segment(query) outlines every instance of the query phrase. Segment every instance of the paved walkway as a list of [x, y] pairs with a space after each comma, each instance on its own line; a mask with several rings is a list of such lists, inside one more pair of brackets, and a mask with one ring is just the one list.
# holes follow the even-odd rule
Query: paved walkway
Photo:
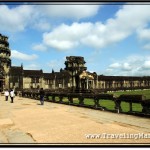
[[[132, 143], [137, 144], [141, 143], [150, 144], [150, 119], [146, 118], [114, 113], [103, 111], [66, 105], [47, 102], [42, 106], [39, 101], [31, 99], [19, 97], [15, 97], [14, 103], [10, 103], [10, 99], [6, 102], [4, 96], [0, 96], [0, 143], [4, 144], [9, 143], [23, 143], [44, 144], [42, 143], [51, 144], [64, 144], [74, 143], [79, 144], [86, 143], [103, 143]], [[102, 138], [97, 136], [102, 135]], [[95, 135], [96, 137], [90, 137]]]

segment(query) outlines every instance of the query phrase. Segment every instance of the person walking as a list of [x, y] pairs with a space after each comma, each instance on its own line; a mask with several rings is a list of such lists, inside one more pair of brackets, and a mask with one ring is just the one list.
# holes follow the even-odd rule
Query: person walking
[[14, 97], [15, 97], [14, 90], [12, 88], [10, 92], [11, 103], [13, 103]]
[[5, 97], [5, 100], [8, 101], [9, 92], [7, 88], [4, 93]]
[[39, 92], [40, 96], [40, 99], [41, 105], [44, 105], [44, 97], [45, 93], [42, 87]]

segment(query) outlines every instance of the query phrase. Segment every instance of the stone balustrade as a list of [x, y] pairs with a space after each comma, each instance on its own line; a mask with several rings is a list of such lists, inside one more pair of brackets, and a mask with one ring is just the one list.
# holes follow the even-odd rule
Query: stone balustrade
[[[71, 105], [83, 107], [87, 107], [95, 109], [104, 110], [109, 110], [99, 104], [102, 99], [103, 100], [112, 101], [114, 104], [114, 110], [111, 112], [122, 113], [123, 113], [121, 103], [124, 102], [129, 103], [129, 114], [138, 114], [146, 116], [150, 116], [150, 100], [145, 98], [145, 96], [141, 95], [121, 95], [118, 97], [116, 97], [112, 94], [102, 94], [84, 93], [68, 93], [49, 91], [45, 91], [45, 99], [46, 101], [58, 103]], [[39, 100], [40, 98], [38, 90], [32, 90], [34, 91], [25, 90], [27, 91], [22, 91], [22, 96], [25, 97]], [[132, 106], [133, 103], [136, 103], [141, 104], [142, 110], [142, 112], [137, 112], [137, 113], [133, 111]], [[91, 105], [85, 104], [86, 99], [91, 99], [89, 100], [93, 102], [93, 105]], [[76, 99], [76, 104], [75, 102]]]

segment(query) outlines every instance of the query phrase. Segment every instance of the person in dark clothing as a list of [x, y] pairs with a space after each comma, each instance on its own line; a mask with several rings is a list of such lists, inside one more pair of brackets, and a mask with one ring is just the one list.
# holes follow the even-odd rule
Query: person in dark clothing
[[40, 95], [40, 99], [41, 105], [44, 105], [44, 99], [45, 93], [43, 89], [44, 88], [41, 88], [39, 93]]
[[12, 88], [10, 92], [11, 103], [13, 103], [14, 97], [15, 97], [14, 90]]

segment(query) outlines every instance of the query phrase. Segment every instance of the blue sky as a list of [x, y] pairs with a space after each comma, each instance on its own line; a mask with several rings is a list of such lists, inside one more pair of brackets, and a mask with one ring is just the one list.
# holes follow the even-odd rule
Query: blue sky
[[0, 33], [9, 37], [9, 40], [11, 52], [12, 66], [20, 66], [22, 62], [25, 69], [43, 69], [44, 72], [51, 72], [53, 68], [55, 72], [58, 71], [62, 68], [66, 68], [64, 64], [66, 56], [81, 56], [85, 58], [87, 70], [93, 72], [98, 72], [96, 74], [130, 76], [145, 76], [150, 75], [150, 5], [146, 4], [146, 5], [126, 3], [111, 5], [107, 3], [91, 5], [87, 4], [69, 5], [52, 5], [51, 3], [46, 5], [32, 5], [30, 3], [27, 5], [0, 5]]

